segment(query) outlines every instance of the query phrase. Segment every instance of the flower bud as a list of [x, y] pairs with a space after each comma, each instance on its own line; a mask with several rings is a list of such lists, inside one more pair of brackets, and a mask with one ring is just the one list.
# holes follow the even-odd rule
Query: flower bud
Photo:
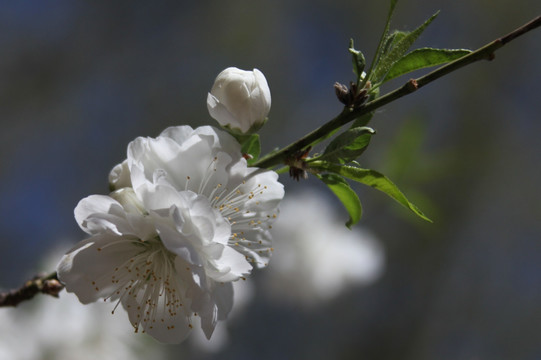
[[271, 106], [271, 99], [270, 90], [263, 74], [257, 69], [250, 71], [246, 71], [231, 67], [224, 70], [218, 75], [212, 88], [207, 98], [207, 105], [210, 115], [223, 127], [237, 134], [249, 134], [258, 130], [265, 122]]

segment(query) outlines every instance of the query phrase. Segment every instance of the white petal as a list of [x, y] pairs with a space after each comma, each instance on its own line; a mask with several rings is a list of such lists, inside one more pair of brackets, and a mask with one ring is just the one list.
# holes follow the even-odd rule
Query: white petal
[[192, 310], [200, 316], [201, 320], [201, 325], [207, 339], [210, 339], [214, 330], [218, 320], [225, 320], [232, 309], [233, 303], [233, 288], [232, 283], [218, 283], [214, 282], [210, 284], [207, 292], [200, 293], [199, 297], [195, 298], [192, 304]]
[[[92, 235], [101, 234], [108, 231], [120, 236], [130, 236], [145, 240], [155, 236], [155, 231], [151, 223], [144, 217], [142, 213], [128, 203], [126, 208], [116, 200], [109, 196], [99, 195], [93, 195], [81, 200], [75, 209], [75, 217], [81, 228], [86, 232]], [[131, 191], [131, 188], [124, 188], [113, 193]]]
[[258, 69], [254, 69], [253, 72], [259, 89], [261, 93], [260, 99], [261, 101], [260, 106], [266, 110], [264, 117], [267, 115], [270, 110], [271, 104], [271, 95], [269, 87], [266, 79], [262, 72]]
[[203, 266], [205, 261], [201, 257], [201, 255], [194, 243], [185, 236], [182, 236], [177, 229], [163, 222], [156, 223], [157, 230], [164, 245], [169, 251], [177, 255], [183, 259], [188, 263], [195, 266]]
[[207, 268], [207, 275], [217, 282], [226, 282], [235, 281], [251, 272], [252, 267], [244, 255], [230, 247], [226, 246], [219, 258], [212, 261]]
[[202, 126], [192, 130], [189, 126], [177, 126], [165, 129], [160, 135], [161, 136], [169, 137], [179, 144], [182, 144], [189, 141], [190, 138], [200, 139], [206, 141], [209, 147], [213, 152], [220, 151], [228, 153], [233, 159], [237, 159], [241, 157], [241, 148], [239, 143], [235, 138], [225, 131], [209, 126]]
[[[217, 151], [225, 152], [235, 161], [242, 158], [241, 150], [241, 146], [237, 140], [231, 135], [225, 131], [209, 126], [202, 126], [195, 129], [193, 133], [204, 139], [208, 142], [208, 144], [215, 150], [213, 151], [219, 150]], [[212, 142], [209, 140], [212, 139]]]
[[115, 277], [115, 269], [130, 259], [139, 249], [121, 237], [108, 234], [96, 235], [86, 240], [79, 243], [65, 255], [62, 258], [57, 268], [59, 280], [66, 285], [66, 291], [75, 293], [81, 302], [85, 304], [114, 295], [118, 285], [112, 282]]
[[[185, 311], [180, 310], [172, 314], [170, 308], [167, 304], [168, 298], [162, 296], [157, 299], [158, 303], [151, 308], [145, 305], [144, 291], [142, 288], [137, 296], [128, 296], [123, 303], [123, 308], [127, 311], [131, 324], [138, 329], [142, 327], [143, 331], [147, 333], [159, 341], [165, 343], [179, 343], [186, 339], [191, 331], [190, 320]], [[141, 316], [149, 316], [143, 320]], [[146, 314], [152, 312], [152, 317]], [[189, 304], [182, 305], [188, 307]]]
[[183, 209], [188, 209], [191, 203], [193, 198], [198, 195], [194, 193], [184, 191], [180, 192], [170, 185], [163, 184], [157, 185], [147, 182], [144, 183], [144, 184], [136, 188], [135, 191], [147, 210], [158, 210], [169, 209], [173, 206]]
[[242, 131], [246, 131], [248, 129], [242, 129], [242, 123], [237, 120], [229, 111], [224, 104], [220, 103], [218, 99], [210, 93], [208, 93], [207, 100], [207, 106], [210, 116], [217, 121], [220, 125], [225, 126], [229, 126], [233, 129], [238, 129]]
[[258, 229], [256, 230], [248, 231], [244, 233], [242, 238], [236, 239], [234, 248], [248, 258], [250, 262], [256, 266], [256, 268], [262, 268], [267, 266], [273, 251], [270, 232]]
[[115, 190], [126, 187], [131, 187], [130, 171], [128, 165], [127, 160], [124, 160], [123, 162], [115, 166], [111, 171], [109, 175], [109, 182], [110, 188]]
[[[226, 167], [232, 162], [232, 156], [228, 153], [211, 148], [211, 143], [215, 141], [212, 135], [202, 135], [200, 136], [193, 136], [181, 144], [175, 143], [173, 139], [165, 137], [153, 139], [138, 138], [129, 145], [128, 158], [134, 188], [137, 193], [137, 188], [147, 182], [154, 182], [158, 178], [165, 177], [166, 181], [172, 185], [179, 191], [189, 190], [202, 194], [210, 194], [218, 185], [227, 181]], [[240, 151], [235, 156], [240, 159]]]
[[115, 200], [108, 196], [102, 195], [92, 195], [81, 200], [75, 208], [74, 213], [76, 220], [81, 228], [86, 232], [90, 234], [96, 234], [108, 230], [110, 230], [120, 235], [124, 231], [129, 231], [129, 226], [126, 220], [124, 211], [121, 205]]
[[194, 131], [190, 126], [185, 125], [183, 126], [177, 126], [166, 128], [160, 135], [160, 136], [167, 137], [173, 139], [176, 143], [181, 144], [191, 137], [193, 135]]
[[218, 320], [225, 320], [231, 311], [233, 307], [234, 297], [233, 282], [227, 283], [218, 283], [214, 289], [213, 293], [213, 297], [215, 302], [218, 309]]

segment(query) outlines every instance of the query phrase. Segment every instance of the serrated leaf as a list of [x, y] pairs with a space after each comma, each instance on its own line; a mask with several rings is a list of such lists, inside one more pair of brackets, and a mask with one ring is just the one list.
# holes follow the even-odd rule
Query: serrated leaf
[[377, 64], [374, 72], [370, 79], [372, 81], [376, 84], [382, 82], [394, 63], [398, 61], [408, 51], [411, 46], [431, 22], [435, 19], [439, 12], [438, 12], [433, 15], [414, 31], [407, 33], [398, 40], [394, 41], [392, 45], [385, 54], [382, 55]]
[[400, 41], [407, 36], [410, 32], [395, 30], [390, 34], [386, 36], [383, 49], [382, 54], [386, 54], [387, 53]]
[[362, 215], [362, 206], [359, 198], [343, 177], [335, 174], [324, 174], [318, 176], [329, 188], [342, 203], [347, 211], [350, 217], [346, 224], [348, 228], [356, 224], [360, 219]]
[[356, 159], [361, 155], [369, 144], [371, 136], [376, 132], [368, 127], [358, 127], [349, 129], [338, 136], [327, 146], [322, 156], [317, 159], [331, 162], [344, 164]]
[[243, 154], [247, 154], [251, 156], [251, 158], [247, 160], [248, 165], [250, 165], [258, 160], [258, 159], [260, 155], [260, 144], [259, 135], [257, 134], [252, 134], [246, 139], [242, 142], [241, 150]]
[[389, 31], [392, 17], [398, 0], [390, 0], [390, 7], [387, 16], [385, 27], [379, 42], [377, 49], [375, 53], [368, 72], [368, 79], [371, 80], [374, 67], [379, 61], [383, 53], [384, 47]]
[[466, 49], [445, 49], [421, 48], [413, 51], [404, 56], [396, 62], [392, 66], [384, 80], [384, 81], [388, 81], [397, 77], [413, 71], [446, 63], [453, 61], [471, 53], [471, 51]]
[[351, 166], [341, 166], [338, 173], [343, 176], [352, 180], [365, 184], [385, 193], [399, 203], [412, 211], [421, 218], [427, 221], [432, 222], [419, 208], [409, 201], [406, 197], [391, 180], [382, 174], [376, 171], [368, 169], [364, 169]]

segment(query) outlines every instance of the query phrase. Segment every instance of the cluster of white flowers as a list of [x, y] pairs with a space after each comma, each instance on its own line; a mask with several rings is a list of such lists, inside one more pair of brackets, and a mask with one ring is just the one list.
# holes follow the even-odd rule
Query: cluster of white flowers
[[129, 144], [126, 160], [114, 168], [109, 177], [112, 192], [108, 195], [92, 195], [80, 201], [75, 210], [75, 218], [82, 229], [92, 236], [78, 244], [63, 257], [57, 268], [58, 276], [69, 292], [74, 292], [82, 303], [89, 303], [101, 299], [123, 305], [136, 332], [141, 329], [163, 343], [179, 343], [188, 336], [192, 327], [192, 317], [198, 316], [205, 335], [210, 338], [218, 321], [226, 318], [232, 307], [233, 297], [232, 282], [242, 279], [251, 272], [253, 266], [262, 267], [267, 265], [272, 250], [269, 230], [278, 213], [278, 206], [285, 193], [275, 172], [248, 167], [237, 140], [227, 132], [206, 126], [193, 129], [187, 125], [167, 128], [156, 138], [137, 138]]

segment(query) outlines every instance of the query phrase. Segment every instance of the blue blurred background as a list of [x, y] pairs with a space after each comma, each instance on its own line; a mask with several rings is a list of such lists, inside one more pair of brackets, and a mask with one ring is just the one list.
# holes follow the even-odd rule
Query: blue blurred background
[[[350, 37], [369, 59], [374, 51], [387, 13], [388, 1], [316, 0], [266, 1], [171, 1], [149, 2], [113, 1], [28, 0], [0, 2], [0, 252], [0, 288], [16, 287], [40, 269], [39, 260], [59, 243], [72, 244], [84, 237], [73, 219], [73, 207], [87, 194], [106, 193], [108, 171], [125, 157], [126, 145], [137, 136], [157, 136], [166, 126], [213, 124], [206, 110], [206, 95], [219, 71], [227, 67], [259, 68], [267, 77], [273, 96], [269, 123], [261, 131], [264, 151], [285, 145], [336, 115], [342, 109], [331, 88], [335, 81], [346, 83], [353, 77], [347, 47]], [[365, 210], [362, 226], [371, 229], [385, 245], [387, 265], [382, 279], [367, 287], [355, 288], [317, 310], [283, 307], [258, 294], [245, 315], [231, 326], [230, 342], [219, 355], [202, 354], [186, 345], [169, 347], [171, 358], [270, 359], [541, 359], [541, 162], [541, 29], [517, 39], [496, 53], [495, 61], [474, 64], [378, 111], [371, 125], [378, 131], [361, 164], [387, 173], [436, 223], [426, 224], [371, 189], [358, 188]], [[400, 1], [392, 25], [401, 30], [412, 30], [437, 10], [442, 11], [416, 45], [474, 49], [508, 32], [541, 13], [539, 0], [505, 0], [434, 1], [406, 0]], [[282, 177], [289, 193], [308, 186], [320, 187], [314, 179], [298, 183]]]

